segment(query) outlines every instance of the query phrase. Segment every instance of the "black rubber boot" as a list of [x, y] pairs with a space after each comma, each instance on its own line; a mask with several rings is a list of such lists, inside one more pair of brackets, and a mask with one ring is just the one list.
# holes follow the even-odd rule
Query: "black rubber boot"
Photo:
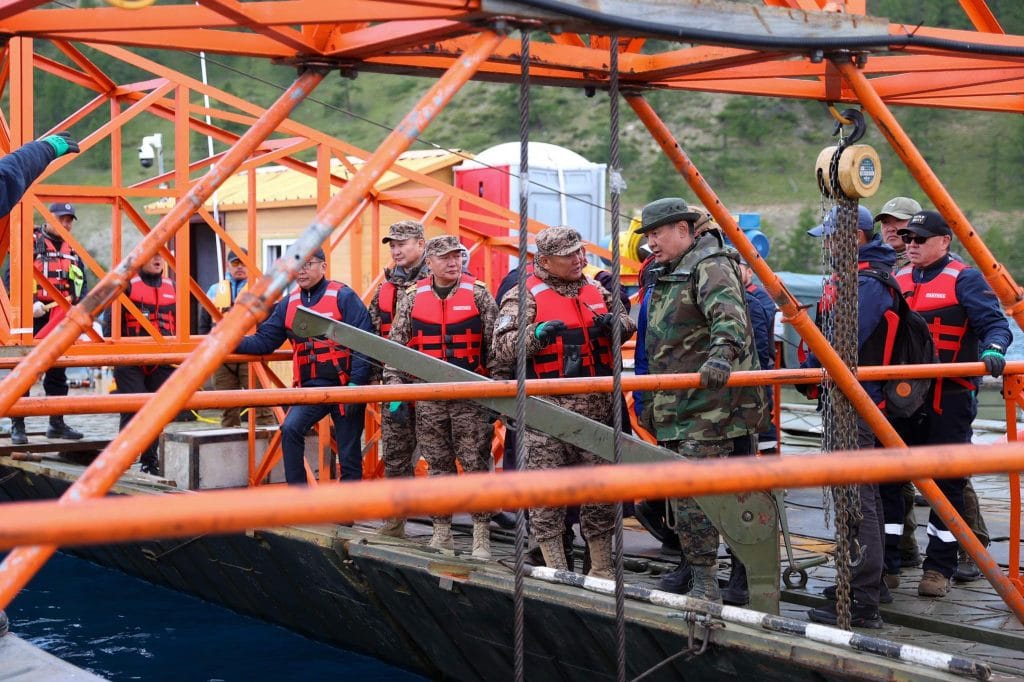
[[65, 423], [62, 417], [58, 416], [51, 416], [49, 419], [49, 425], [45, 436], [49, 439], [57, 438], [71, 440], [79, 440], [83, 438], [83, 434]]
[[723, 603], [741, 606], [745, 605], [749, 603], [749, 592], [745, 567], [734, 555], [731, 555], [731, 571], [728, 583], [721, 593]]
[[571, 527], [568, 527], [563, 534], [563, 549], [568, 571], [574, 571], [575, 569], [574, 545], [575, 535]]
[[689, 592], [692, 586], [692, 573], [691, 568], [685, 559], [681, 558], [679, 567], [674, 571], [663, 575], [659, 581], [658, 586], [659, 590], [676, 594], [685, 594]]
[[25, 422], [23, 418], [11, 418], [11, 430], [10, 435], [12, 445], [26, 445], [28, 441], [25, 428]]

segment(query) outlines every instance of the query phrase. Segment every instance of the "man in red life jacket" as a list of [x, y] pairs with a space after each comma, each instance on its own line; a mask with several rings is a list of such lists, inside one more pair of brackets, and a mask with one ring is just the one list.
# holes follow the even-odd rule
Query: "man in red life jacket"
[[[522, 313], [527, 335], [527, 373], [529, 378], [607, 376], [612, 373], [611, 332], [614, 318], [611, 294], [596, 281], [585, 276], [586, 255], [580, 234], [570, 226], [545, 228], [536, 238], [537, 255], [533, 274], [526, 279], [526, 306]], [[591, 575], [604, 578], [613, 577], [611, 542], [614, 525], [614, 507], [609, 504], [583, 504], [580, 510], [581, 528], [591, 554]], [[527, 430], [527, 470], [552, 469], [565, 466], [605, 464], [605, 459], [542, 433]], [[530, 508], [531, 531], [541, 548], [546, 566], [565, 571], [567, 564], [563, 542], [565, 508]], [[494, 336], [495, 363], [503, 368], [515, 367], [517, 327], [520, 314], [518, 284], [502, 298]], [[609, 392], [546, 397], [552, 402], [601, 423], [611, 425], [614, 406]], [[624, 312], [620, 317], [623, 342], [631, 337], [637, 326]]]
[[[140, 267], [139, 272], [130, 282], [125, 294], [162, 336], [173, 336], [176, 332], [176, 296], [175, 283], [165, 276], [165, 259], [158, 253]], [[114, 366], [113, 375], [117, 394], [127, 394], [156, 392], [173, 373], [173, 367], [166, 365], [133, 366]], [[121, 315], [121, 337], [148, 337], [148, 332], [129, 310], [123, 309]], [[159, 464], [157, 456], [157, 441], [155, 440], [142, 450], [140, 458], [141, 470], [145, 473], [159, 475]], [[112, 317], [108, 309], [101, 319], [104, 335], [109, 337], [111, 333]], [[121, 413], [120, 418], [120, 429], [124, 428], [136, 413]]]
[[[446, 235], [431, 239], [426, 245], [425, 260], [431, 274], [408, 287], [397, 308], [390, 338], [430, 356], [483, 375], [489, 375], [491, 337], [498, 308], [484, 283], [463, 272], [461, 246], [457, 237]], [[451, 401], [418, 401], [415, 413], [415, 432], [431, 476], [456, 474], [456, 459], [466, 473], [489, 471], [491, 462], [490, 451], [494, 421], [485, 408], [469, 400]], [[490, 558], [489, 526], [491, 512], [473, 512], [472, 556], [485, 559]], [[430, 547], [454, 550], [450, 516], [434, 516]], [[385, 384], [409, 383], [412, 378], [386, 365], [384, 372]], [[388, 410], [393, 415], [404, 407], [400, 401], [389, 403]]]
[[[385, 339], [389, 337], [398, 303], [404, 296], [408, 286], [427, 276], [429, 271], [424, 257], [425, 244], [423, 224], [410, 220], [404, 220], [392, 224], [382, 242], [388, 244], [394, 265], [384, 270], [384, 279], [375, 292], [368, 308], [374, 331]], [[414, 476], [413, 455], [417, 445], [413, 415], [414, 403], [406, 403], [396, 414], [386, 409], [381, 410], [381, 445], [385, 477], [389, 478]], [[385, 536], [404, 537], [404, 520], [394, 518], [386, 520], [379, 532]], [[371, 383], [380, 382], [381, 368], [374, 365], [371, 369]]]
[[[84, 263], [60, 232], [47, 222], [33, 230], [33, 265], [72, 305], [77, 304], [87, 292]], [[37, 285], [33, 297], [33, 329], [36, 334], [46, 327], [57, 304], [47, 290]], [[68, 392], [65, 367], [51, 367], [44, 374], [43, 385], [45, 396], [66, 396]], [[46, 437], [77, 440], [83, 438], [83, 434], [65, 423], [61, 415], [50, 416]], [[55, 202], [48, 207], [50, 211], [65, 230], [70, 231], [77, 218], [73, 204], [64, 202]], [[12, 418], [11, 441], [15, 446], [28, 443], [24, 418]]]
[[[323, 249], [317, 249], [305, 262], [296, 276], [297, 289], [277, 303], [268, 318], [258, 326], [256, 332], [243, 338], [234, 352], [241, 354], [264, 355], [277, 349], [286, 339], [292, 342], [294, 384], [305, 388], [365, 385], [369, 377], [369, 367], [365, 357], [328, 340], [299, 338], [293, 332], [293, 320], [299, 305], [367, 331], [372, 329], [367, 309], [356, 293], [346, 285], [326, 278], [326, 258]], [[362, 476], [361, 439], [365, 407], [361, 404], [317, 404], [291, 406], [280, 429], [287, 484], [304, 486], [307, 482], [304, 453], [306, 432], [329, 413], [334, 423], [336, 444], [340, 461], [340, 477], [342, 481], [360, 480]]]
[[[910, 306], [927, 321], [941, 362], [983, 362], [990, 376], [999, 377], [1005, 368], [1005, 351], [1012, 339], [1008, 323], [992, 290], [979, 271], [953, 258], [949, 251], [953, 232], [941, 215], [934, 211], [921, 211], [913, 216], [899, 234], [907, 245], [910, 264], [897, 272], [896, 277]], [[908, 445], [970, 443], [972, 434], [972, 423], [977, 413], [976, 392], [981, 379], [953, 377], [936, 380], [933, 399], [928, 401], [923, 415], [894, 424]], [[924, 565], [924, 574], [918, 588], [919, 596], [942, 597], [947, 594], [951, 577], [956, 573], [958, 543], [940, 517], [932, 510], [927, 531], [929, 538]], [[967, 478], [936, 479], [936, 483], [961, 516], [966, 516], [964, 493]]]

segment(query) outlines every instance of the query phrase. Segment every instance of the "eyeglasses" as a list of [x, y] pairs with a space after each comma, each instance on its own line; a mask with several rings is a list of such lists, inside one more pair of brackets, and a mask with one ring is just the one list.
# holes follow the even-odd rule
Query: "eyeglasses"
[[916, 236], [908, 234], [899, 235], [901, 240], [906, 244], [910, 244], [912, 243], [920, 245], [926, 243], [930, 239], [934, 237], [940, 235], [920, 236]]
[[304, 263], [299, 269], [303, 271], [307, 271], [311, 269], [313, 265], [318, 264], [322, 264], [326, 261], [320, 260], [311, 260]]

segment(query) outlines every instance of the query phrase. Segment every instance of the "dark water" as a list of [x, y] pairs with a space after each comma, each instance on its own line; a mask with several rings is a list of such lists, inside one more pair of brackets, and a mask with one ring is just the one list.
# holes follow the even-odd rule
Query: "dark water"
[[58, 552], [8, 608], [12, 632], [52, 654], [110, 680], [153, 680], [196, 681], [346, 679], [406, 681], [425, 679], [367, 657], [313, 641], [279, 627], [255, 620], [178, 592], [157, 586]]

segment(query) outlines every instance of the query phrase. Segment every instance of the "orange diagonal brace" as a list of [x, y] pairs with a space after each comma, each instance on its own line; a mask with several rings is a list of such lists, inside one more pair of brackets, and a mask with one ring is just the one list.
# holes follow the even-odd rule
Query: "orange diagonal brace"
[[304, 489], [287, 486], [260, 489], [203, 492], [187, 495], [130, 495], [87, 500], [73, 506], [50, 502], [19, 502], [4, 505], [5, 521], [0, 526], [0, 549], [43, 538], [48, 543], [66, 545], [99, 544], [212, 533], [227, 533], [292, 524], [333, 522], [539, 506], [561, 506], [632, 499], [716, 495], [784, 487], [801, 488], [825, 485], [907, 480], [944, 467], [956, 476], [1007, 471], [1024, 467], [1024, 443], [1005, 443], [989, 446], [954, 445], [930, 448], [837, 452], [825, 457], [770, 457], [580, 468], [574, 467], [543, 471], [480, 473], [422, 479], [388, 479]]
[[[407, 149], [495, 49], [502, 38], [497, 33], [486, 31], [478, 36], [472, 45], [430, 89], [351, 180], [317, 214], [312, 223], [270, 273], [265, 274], [243, 295], [204, 341], [125, 428], [62, 497], [61, 502], [75, 503], [87, 498], [104, 494], [137, 457], [139, 443], [151, 442], [201, 384], [236, 346], [246, 331], [266, 316], [268, 307], [293, 280], [304, 259], [325, 241], [334, 227], [355, 207], [399, 156]], [[55, 550], [54, 545], [15, 549], [0, 566], [0, 608], [5, 607]], [[275, 109], [288, 102], [287, 112], [308, 93], [298, 82], [274, 105]], [[193, 196], [194, 189], [187, 197], [193, 211], [206, 199]], [[239, 145], [255, 130], [261, 130], [270, 113], [270, 109], [260, 122], [240, 140]], [[143, 243], [153, 242], [151, 252], [155, 252], [158, 245], [153, 237], [159, 233], [159, 224]], [[0, 413], [10, 408], [0, 398]], [[308, 82], [314, 85], [323, 79], [321, 74]], [[161, 223], [176, 213], [183, 200]], [[224, 159], [233, 158], [234, 150]]]
[[[698, 197], [723, 228], [736, 248], [753, 269], [786, 317], [822, 363], [834, 382], [872, 429], [882, 443], [888, 447], [901, 447], [906, 445], [835, 352], [815, 324], [785, 288], [781, 281], [764, 261], [664, 124], [646, 101], [641, 96], [628, 96], [628, 101]], [[972, 556], [991, 583], [1020, 621], [1024, 624], [1024, 597], [1006, 577], [935, 483], [931, 479], [914, 480], [915, 485], [967, 552]], [[839, 67], [877, 122], [879, 118], [865, 100], [873, 96], [873, 108], [888, 116], [897, 130], [902, 133], [891, 114], [860, 72], [848, 64]], [[935, 184], [945, 194], [946, 206], [955, 209], [967, 226], [966, 219], [918, 154], [915, 164], [907, 163], [913, 174], [915, 165], [927, 170]], [[892, 134], [880, 123], [884, 135]], [[916, 153], [911, 142], [906, 138], [905, 143]], [[899, 145], [889, 139], [900, 154]], [[938, 207], [940, 202], [932, 197]]]
[[[232, 149], [201, 179], [188, 192], [128, 256], [99, 283], [80, 303], [70, 310], [62, 323], [20, 363], [0, 385], [0, 413], [6, 413], [16, 399], [26, 392], [38, 373], [49, 367], [76, 339], [83, 330], [91, 326], [94, 315], [102, 310], [121, 292], [142, 263], [148, 261], [211, 194], [280, 124], [323, 78], [323, 73], [311, 70], [301, 75], [244, 135]], [[133, 439], [126, 431], [115, 440], [61, 499], [62, 503], [78, 501], [82, 498], [104, 494], [137, 455], [137, 443], [150, 442], [157, 434], [148, 434], [147, 440]], [[6, 605], [54, 551], [53, 547], [35, 547], [15, 549], [0, 565], [0, 600]], [[119, 456], [109, 454], [119, 440], [122, 444]]]

